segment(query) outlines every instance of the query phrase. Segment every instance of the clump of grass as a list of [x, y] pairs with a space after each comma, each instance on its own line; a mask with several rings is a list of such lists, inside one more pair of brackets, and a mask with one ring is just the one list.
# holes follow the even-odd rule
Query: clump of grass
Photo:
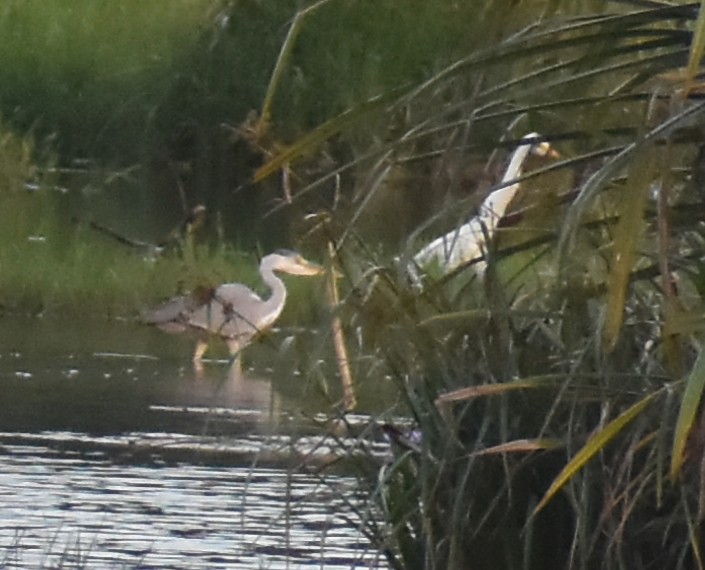
[[[553, 24], [465, 58], [409, 92], [380, 104], [389, 115], [404, 108], [407, 125], [402, 135], [330, 173], [332, 179], [364, 166], [369, 171], [359, 184], [360, 199], [352, 217], [345, 211], [331, 227], [350, 282], [351, 329], [358, 326], [360, 358], [375, 358], [399, 389], [401, 404], [378, 420], [381, 424], [401, 412], [412, 418], [420, 439], [385, 425], [394, 443], [390, 460], [382, 465], [373, 459], [360, 465], [360, 484], [372, 499], [359, 520], [394, 568], [702, 568], [701, 522], [703, 518], [701, 408], [703, 386], [701, 229], [698, 222], [703, 200], [700, 190], [703, 133], [691, 131], [691, 119], [705, 112], [697, 97], [689, 100], [668, 69], [686, 61], [680, 29], [695, 15], [691, 9], [624, 11]], [[365, 212], [382, 193], [413, 191], [414, 172], [425, 175], [425, 193], [447, 193], [463, 184], [461, 162], [473, 154], [488, 162], [483, 142], [491, 126], [514, 140], [534, 128], [556, 142], [568, 159], [558, 167], [570, 176], [548, 181], [534, 203], [504, 220], [503, 236], [491, 244], [485, 273], [468, 268], [436, 279], [428, 275], [420, 292], [409, 287], [402, 274], [411, 253], [438, 230], [422, 227], [408, 239], [398, 267], [365, 243]], [[617, 22], [630, 28], [631, 38], [664, 34], [659, 42], [639, 42], [595, 55], [595, 41], [610, 34]], [[472, 211], [472, 197], [460, 201], [448, 199], [434, 223], [444, 231], [466, 221]], [[462, 90], [470, 79], [482, 77], [491, 65], [499, 68], [498, 80], [468, 97]], [[650, 81], [669, 81], [667, 101]], [[544, 180], [540, 173], [532, 175], [539, 188]], [[548, 59], [536, 64], [537, 53]]]
[[[64, 538], [59, 528], [48, 540], [46, 546], [42, 545], [41, 553], [32, 552], [36, 545], [23, 545], [25, 538], [21, 532], [16, 532], [11, 542], [6, 545], [0, 545], [4, 550], [0, 552], [0, 561], [4, 566], [16, 568], [29, 564], [29, 554], [34, 554], [33, 567], [40, 569], [80, 570], [94, 567], [93, 558], [94, 558], [95, 538], [84, 539], [78, 534], [68, 533]], [[147, 558], [146, 554], [141, 556], [140, 563]]]

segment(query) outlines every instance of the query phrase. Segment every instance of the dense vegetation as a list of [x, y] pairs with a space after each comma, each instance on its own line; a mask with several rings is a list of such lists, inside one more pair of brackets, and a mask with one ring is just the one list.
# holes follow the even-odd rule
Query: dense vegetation
[[[170, 31], [155, 34], [161, 48], [135, 63], [115, 55], [141, 43], [131, 18], [139, 16], [147, 33], [162, 15], [135, 14], [122, 3], [96, 2], [83, 19], [62, 8], [45, 21], [18, 2], [5, 3], [0, 30], [24, 24], [45, 41], [0, 70], [0, 103], [5, 117], [0, 144], [1, 223], [0, 281], [4, 305], [37, 312], [74, 304], [118, 314], [180, 281], [217, 278], [236, 255], [227, 242], [300, 245], [337, 265], [344, 298], [337, 312], [344, 320], [359, 381], [383, 371], [397, 387], [401, 402], [375, 425], [401, 414], [412, 417], [413, 428], [384, 425], [397, 453], [382, 467], [372, 459], [359, 463], [359, 482], [371, 499], [358, 521], [394, 568], [702, 568], [703, 464], [701, 397], [705, 381], [705, 357], [702, 352], [703, 305], [703, 100], [698, 75], [705, 21], [697, 4], [594, 2], [581, 13], [571, 2], [543, 2], [539, 19], [534, 4], [326, 0], [297, 6], [275, 1], [170, 3]], [[404, 267], [421, 244], [468, 219], [501, 172], [504, 155], [530, 131], [539, 131], [564, 157], [534, 172], [524, 180], [524, 195], [489, 248], [485, 272], [467, 266], [449, 275], [427, 275], [421, 288], [410, 285]], [[153, 265], [97, 235], [85, 221], [99, 214], [151, 239], [198, 201], [229, 221], [211, 226], [211, 241]], [[94, 50], [41, 33], [51, 23], [90, 44], [91, 34], [110, 26], [123, 39]], [[44, 54], [55, 59], [45, 79], [59, 88], [48, 92], [33, 74]], [[95, 69], [113, 69], [105, 85], [94, 83]], [[83, 95], [80, 118], [65, 93]], [[157, 272], [160, 286], [146, 293]]]

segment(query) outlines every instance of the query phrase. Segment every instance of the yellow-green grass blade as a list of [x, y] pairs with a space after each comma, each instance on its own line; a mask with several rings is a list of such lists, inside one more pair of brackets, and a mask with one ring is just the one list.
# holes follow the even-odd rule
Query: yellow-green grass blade
[[254, 182], [260, 182], [275, 173], [282, 167], [303, 156], [309, 155], [322, 144], [345, 129], [358, 124], [371, 113], [378, 110], [398, 98], [408, 88], [404, 87], [389, 92], [366, 101], [355, 107], [322, 124], [300, 138], [281, 152], [273, 157], [254, 173]]
[[472, 324], [479, 321], [485, 321], [490, 318], [491, 312], [487, 309], [470, 309], [468, 310], [456, 311], [432, 316], [423, 320], [418, 323], [418, 327], [427, 327], [437, 325], [441, 325]]
[[295, 17], [290, 27], [286, 38], [282, 46], [273, 71], [270, 77], [270, 81], [265, 96], [260, 116], [263, 122], [269, 123], [271, 119], [271, 107], [282, 76], [290, 57], [297, 38], [302, 28], [304, 17], [304, 12], [299, 12]]
[[508, 453], [529, 453], [539, 451], [544, 451], [556, 449], [565, 445], [561, 440], [550, 438], [539, 438], [537, 439], [520, 439], [510, 441], [480, 450], [472, 454], [473, 456], [492, 455]]
[[685, 451], [688, 438], [699, 409], [705, 382], [705, 351], [701, 351], [687, 380], [681, 403], [679, 414], [677, 420], [672, 449], [670, 476], [673, 480], [677, 478], [685, 459]]
[[555, 495], [597, 454], [616, 438], [628, 424], [632, 421], [652, 402], [656, 395], [652, 393], [633, 405], [609, 423], [602, 429], [592, 435], [582, 449], [572, 458], [555, 479], [534, 510], [534, 515], [542, 510]]
[[701, 0], [698, 16], [694, 26], [693, 35], [690, 47], [690, 51], [686, 75], [686, 82], [685, 95], [693, 88], [693, 83], [700, 69], [703, 56], [705, 49], [705, 0]]
[[650, 190], [650, 184], [653, 173], [650, 166], [656, 163], [650, 146], [635, 155], [626, 184], [621, 193], [619, 204], [619, 212], [620, 220], [616, 229], [611, 269], [608, 281], [606, 316], [602, 336], [603, 349], [608, 353], [613, 350], [619, 338], [623, 322], [626, 299], [632, 269], [636, 261], [638, 243], [644, 223], [644, 213]]
[[455, 402], [464, 401], [479, 397], [498, 395], [513, 391], [539, 388], [554, 384], [566, 378], [565, 375], [557, 374], [548, 374], [504, 383], [486, 384], [466, 387], [443, 394], [435, 400], [436, 406], [440, 406]]
[[261, 111], [261, 119], [266, 124], [270, 122], [271, 118], [271, 110], [274, 98], [284, 72], [289, 61], [296, 41], [302, 29], [305, 18], [318, 9], [332, 0], [320, 0], [312, 5], [298, 12], [295, 16], [290, 27], [285, 40], [282, 46], [268, 85]]
[[488, 320], [492, 316], [536, 318], [561, 317], [546, 311], [519, 310], [512, 309], [508, 311], [497, 311], [493, 312], [488, 309], [468, 309], [439, 314], [426, 318], [420, 321], [417, 326], [422, 328], [437, 325], [470, 325]]

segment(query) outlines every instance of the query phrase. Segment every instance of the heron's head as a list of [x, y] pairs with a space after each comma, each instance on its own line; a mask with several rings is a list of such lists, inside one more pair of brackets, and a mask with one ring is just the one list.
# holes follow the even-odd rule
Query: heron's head
[[549, 142], [542, 140], [542, 136], [538, 133], [531, 133], [522, 137], [522, 141], [525, 141], [530, 144], [529, 153], [532, 155], [540, 157], [560, 158], [560, 154], [551, 146]]
[[262, 265], [268, 264], [272, 270], [297, 275], [311, 276], [320, 274], [325, 270], [322, 266], [307, 260], [296, 252], [288, 250], [279, 250], [267, 256], [262, 261]]

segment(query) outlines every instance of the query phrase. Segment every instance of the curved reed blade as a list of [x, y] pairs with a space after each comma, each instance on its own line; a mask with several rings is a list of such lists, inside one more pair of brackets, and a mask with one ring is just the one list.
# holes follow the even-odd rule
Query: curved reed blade
[[297, 12], [288, 31], [287, 36], [281, 48], [265, 94], [260, 116], [264, 125], [268, 125], [271, 120], [271, 111], [274, 98], [282, 78], [284, 72], [291, 58], [291, 55], [297, 39], [302, 29], [305, 19], [316, 10], [331, 0], [320, 0], [312, 5]]
[[253, 178], [254, 182], [260, 182], [275, 173], [282, 167], [298, 158], [311, 154], [322, 144], [335, 135], [347, 128], [351, 128], [369, 118], [369, 114], [382, 108], [386, 105], [398, 99], [400, 95], [409, 88], [403, 87], [370, 99], [355, 107], [350, 109], [317, 127], [300, 138], [280, 153], [274, 156], [256, 171]]
[[705, 352], [702, 349], [688, 378], [682, 399], [673, 442], [670, 473], [672, 480], [676, 480], [686, 458], [686, 448], [691, 431], [699, 410], [703, 391], [705, 387]]
[[616, 229], [611, 269], [608, 282], [606, 315], [602, 339], [603, 349], [608, 353], [612, 351], [617, 343], [623, 323], [625, 306], [631, 273], [637, 259], [637, 246], [644, 224], [644, 214], [650, 191], [650, 184], [653, 174], [653, 165], [657, 163], [654, 156], [653, 147], [647, 147], [634, 155], [626, 185], [621, 193], [618, 206], [620, 219]]
[[619, 435], [628, 424], [632, 421], [654, 400], [656, 393], [651, 393], [633, 405], [609, 423], [602, 429], [592, 435], [582, 449], [572, 458], [555, 479], [533, 511], [534, 515], [541, 511], [570, 480], [599, 452]]
[[551, 438], [540, 438], [538, 439], [520, 439], [507, 442], [483, 449], [473, 453], [472, 456], [492, 455], [510, 453], [529, 453], [537, 451], [549, 451], [564, 446], [564, 442], [560, 440]]
[[607, 163], [590, 177], [583, 186], [578, 196], [566, 213], [559, 241], [559, 254], [561, 265], [565, 267], [573, 247], [578, 230], [588, 211], [593, 205], [598, 195], [612, 179], [621, 174], [632, 162], [635, 154], [646, 145], [667, 137], [683, 126], [690, 124], [705, 112], [705, 102], [698, 103], [686, 106], [684, 110], [665, 121], [638, 140], [628, 145], [622, 150], [607, 161]]
[[260, 114], [263, 124], [268, 124], [271, 120], [271, 110], [274, 98], [281, 80], [283, 73], [290, 58], [294, 46], [302, 27], [305, 16], [308, 11], [304, 10], [297, 13], [290, 27], [285, 40], [282, 46], [273, 71], [270, 77], [270, 81], [268, 85]]
[[565, 379], [565, 375], [559, 374], [547, 374], [509, 382], [492, 384], [483, 384], [474, 386], [470, 386], [444, 393], [436, 398], [435, 405], [439, 408], [455, 402], [467, 401], [479, 397], [493, 396], [507, 393], [511, 391], [541, 388], [554, 385]]
[[692, 89], [700, 68], [702, 59], [705, 52], [705, 0], [701, 0], [697, 19], [694, 27], [693, 38], [691, 42], [690, 51], [686, 74], [685, 93], [686, 97]]

